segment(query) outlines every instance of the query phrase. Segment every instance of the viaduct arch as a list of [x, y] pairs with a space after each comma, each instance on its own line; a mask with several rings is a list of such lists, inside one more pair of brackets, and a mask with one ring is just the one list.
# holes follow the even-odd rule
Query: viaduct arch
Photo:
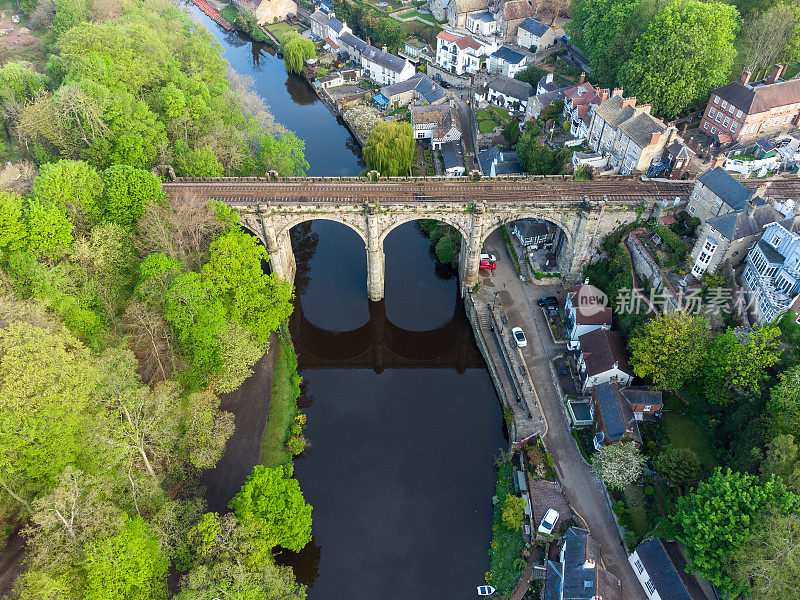
[[559, 265], [563, 280], [569, 283], [579, 279], [583, 267], [593, 256], [605, 234], [624, 224], [659, 213], [661, 204], [687, 200], [693, 182], [637, 179], [625, 177], [579, 182], [563, 177], [520, 177], [477, 181], [444, 179], [388, 179], [375, 182], [362, 178], [177, 178], [162, 186], [167, 193], [219, 200], [239, 212], [241, 223], [261, 239], [268, 251], [273, 272], [286, 279], [293, 281], [296, 269], [289, 233], [293, 226], [312, 219], [325, 219], [344, 224], [354, 230], [364, 241], [367, 265], [367, 288], [369, 300], [383, 300], [385, 271], [384, 240], [393, 229], [405, 223], [422, 219], [434, 219], [451, 225], [462, 234], [459, 275], [461, 295], [477, 283], [481, 250], [488, 235], [500, 226], [518, 219], [539, 218], [555, 224], [562, 230], [566, 238]]

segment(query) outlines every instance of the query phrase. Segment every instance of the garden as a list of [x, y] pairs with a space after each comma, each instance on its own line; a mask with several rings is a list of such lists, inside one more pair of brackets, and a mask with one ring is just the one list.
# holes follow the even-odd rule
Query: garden
[[278, 41], [281, 47], [292, 37], [302, 31], [294, 26], [286, 22], [280, 22], [278, 23], [273, 23], [265, 26], [265, 29], [269, 31]]
[[490, 105], [483, 109], [479, 109], [476, 113], [476, 118], [478, 122], [478, 128], [481, 133], [489, 133], [493, 131], [498, 127], [504, 127], [512, 120], [508, 110], [500, 107]]

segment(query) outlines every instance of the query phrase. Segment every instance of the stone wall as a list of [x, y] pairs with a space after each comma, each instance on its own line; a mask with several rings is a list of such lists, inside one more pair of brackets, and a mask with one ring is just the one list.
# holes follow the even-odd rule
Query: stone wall
[[[643, 242], [639, 239], [639, 235], [647, 235], [647, 230], [639, 229], [628, 235], [625, 241], [626, 245], [630, 252], [633, 268], [641, 279], [646, 280], [653, 289], [662, 294], [661, 301], [668, 300], [667, 305], [670, 309], [676, 309], [678, 305], [678, 292], [669, 281], [665, 273], [659, 266]], [[663, 307], [662, 303], [659, 307]]]

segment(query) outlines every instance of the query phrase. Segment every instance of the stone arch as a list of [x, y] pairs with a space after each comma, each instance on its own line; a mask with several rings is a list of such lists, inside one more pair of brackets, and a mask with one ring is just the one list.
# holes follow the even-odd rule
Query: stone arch
[[398, 219], [382, 230], [379, 238], [381, 246], [387, 237], [392, 231], [400, 226], [411, 222], [428, 219], [435, 220], [444, 223], [453, 227], [459, 232], [464, 240], [469, 239], [470, 233], [466, 222], [460, 222], [458, 219], [452, 218], [456, 215], [442, 214], [437, 213], [429, 215], [424, 214], [404, 215], [403, 218]]
[[565, 242], [561, 255], [557, 255], [559, 268], [563, 270], [569, 270], [574, 238], [574, 233], [568, 224], [565, 220], [553, 218], [553, 213], [521, 210], [515, 213], [509, 214], [497, 219], [494, 223], [486, 224], [482, 231], [481, 248], [485, 244], [486, 240], [491, 234], [502, 226], [521, 219], [541, 219], [558, 227], [565, 237]]
[[363, 227], [363, 215], [360, 219], [346, 218], [350, 215], [322, 214], [302, 214], [298, 215], [294, 215], [290, 218], [282, 219], [278, 219], [273, 217], [276, 223], [276, 234], [279, 238], [284, 235], [288, 236], [292, 227], [296, 226], [308, 221], [319, 220], [325, 220], [335, 222], [344, 225], [358, 234], [366, 246], [368, 241], [366, 232]]

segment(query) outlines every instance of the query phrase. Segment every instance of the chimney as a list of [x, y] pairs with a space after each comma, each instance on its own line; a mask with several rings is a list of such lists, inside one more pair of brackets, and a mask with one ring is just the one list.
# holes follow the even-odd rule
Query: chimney
[[613, 364], [613, 369], [618, 369], [619, 365], [618, 361], [615, 361]]
[[635, 107], [636, 105], [636, 97], [631, 97], [627, 98], [622, 98], [621, 108], [624, 108], [629, 106], [631, 107]]
[[335, 11], [330, 11], [329, 14], [329, 18], [335, 18]]
[[386, 45], [384, 44], [382, 47], [382, 51], [385, 53], [387, 53], [387, 49], [388, 50]]
[[714, 168], [721, 167], [723, 166], [726, 158], [724, 153], [719, 153], [714, 159], [711, 166], [712, 170]]
[[553, 82], [553, 78], [554, 76], [552, 72], [548, 72], [546, 76], [545, 81], [548, 85], [549, 84]]
[[579, 85], [585, 82], [586, 73], [584, 72], [582, 72], [579, 79], [578, 84]]
[[368, 36], [366, 40], [366, 43], [369, 47], [371, 44], [371, 40], [369, 36]]
[[747, 86], [749, 83], [752, 73], [750, 69], [746, 70], [742, 73], [741, 82], [742, 85]]
[[608, 99], [610, 94], [610, 93], [609, 89], [605, 88], [603, 89], [597, 90], [597, 94], [599, 98], [601, 103]]
[[639, 111], [643, 113], [650, 114], [651, 110], [651, 104], [644, 104], [637, 107]]
[[779, 64], [775, 64], [772, 69], [771, 73], [766, 82], [768, 84], [772, 84], [776, 82], [783, 70], [783, 66]]
[[623, 95], [623, 88], [614, 88], [613, 92], [611, 94], [612, 97], [616, 97], [617, 96], [622, 97]]
[[584, 285], [589, 285], [589, 279], [587, 276], [584, 281]]
[[657, 144], [661, 136], [661, 132], [654, 132], [651, 134], [650, 141], [650, 145], [654, 145]]

